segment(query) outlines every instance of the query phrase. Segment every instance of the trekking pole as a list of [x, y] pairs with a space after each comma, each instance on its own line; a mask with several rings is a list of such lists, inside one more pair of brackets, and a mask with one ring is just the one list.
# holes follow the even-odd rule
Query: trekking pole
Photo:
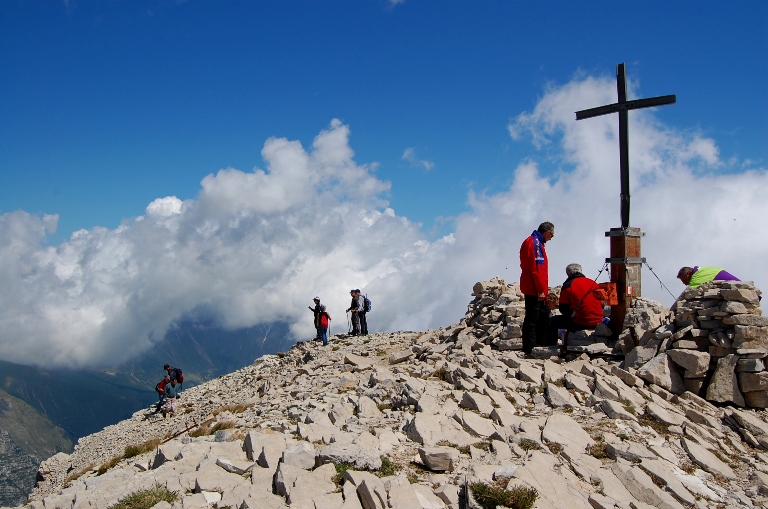
[[348, 329], [348, 334], [352, 333], [351, 332], [351, 324], [349, 315], [349, 311], [347, 311], [347, 315]]

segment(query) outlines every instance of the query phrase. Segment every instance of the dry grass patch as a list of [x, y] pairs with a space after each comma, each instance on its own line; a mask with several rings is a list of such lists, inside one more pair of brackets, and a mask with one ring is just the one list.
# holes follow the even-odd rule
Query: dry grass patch
[[473, 483], [469, 486], [475, 499], [484, 509], [494, 509], [498, 506], [508, 507], [514, 509], [528, 509], [532, 508], [538, 496], [538, 492], [534, 488], [523, 486], [515, 486], [510, 489], [506, 489], [500, 484]]
[[559, 455], [562, 451], [564, 447], [563, 446], [562, 444], [555, 442], [545, 442], [545, 444], [550, 451], [555, 455]]
[[589, 447], [588, 453], [592, 456], [598, 459], [608, 459], [609, 457], [606, 451], [606, 442], [599, 442]]
[[121, 456], [116, 456], [99, 466], [97, 472], [97, 476], [102, 475], [115, 466], [124, 458]]
[[127, 459], [155, 450], [161, 443], [161, 439], [151, 439], [139, 445], [130, 445], [125, 447], [124, 453], [123, 457]]
[[655, 431], [658, 434], [662, 436], [668, 436], [669, 434], [668, 426], [658, 421], [652, 417], [646, 414], [638, 416], [638, 420], [641, 425], [649, 427]]
[[233, 414], [238, 414], [243, 412], [248, 409], [253, 407], [255, 405], [252, 403], [247, 404], [243, 403], [238, 404], [233, 404], [224, 406], [212, 412], [212, 416], [216, 416], [224, 412], [229, 412]]
[[91, 464], [86, 467], [77, 471], [75, 471], [68, 476], [65, 481], [65, 485], [77, 479], [86, 473], [93, 470], [95, 468], [95, 464]]
[[234, 421], [227, 420], [218, 422], [211, 428], [211, 432], [208, 434], [213, 434], [221, 430], [230, 429], [234, 428], [236, 423]]

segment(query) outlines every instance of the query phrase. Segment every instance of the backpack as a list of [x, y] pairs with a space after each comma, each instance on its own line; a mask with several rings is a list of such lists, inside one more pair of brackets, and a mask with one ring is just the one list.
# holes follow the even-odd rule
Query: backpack
[[366, 313], [371, 311], [372, 305], [371, 301], [367, 296], [364, 296], [364, 304], [363, 309]]
[[183, 374], [181, 368], [173, 368], [173, 371], [176, 376], [176, 380], [178, 383], [182, 383], [183, 381]]
[[328, 315], [324, 313], [323, 312], [320, 316], [320, 327], [327, 328], [329, 323], [328, 319]]

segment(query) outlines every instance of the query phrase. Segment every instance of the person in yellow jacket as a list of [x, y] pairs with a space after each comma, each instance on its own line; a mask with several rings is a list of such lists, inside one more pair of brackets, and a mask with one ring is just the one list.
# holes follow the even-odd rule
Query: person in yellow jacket
[[741, 280], [721, 268], [711, 267], [683, 267], [678, 271], [677, 278], [686, 285], [692, 287], [696, 287], [704, 283], [715, 281], [739, 281]]

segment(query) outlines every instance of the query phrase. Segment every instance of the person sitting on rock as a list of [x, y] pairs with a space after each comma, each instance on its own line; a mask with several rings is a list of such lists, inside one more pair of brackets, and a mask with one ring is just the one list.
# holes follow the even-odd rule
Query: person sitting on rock
[[715, 281], [739, 281], [741, 280], [721, 268], [711, 267], [696, 267], [683, 267], [678, 271], [677, 278], [687, 286], [694, 288], [704, 283]]
[[582, 274], [581, 264], [573, 263], [566, 267], [567, 280], [562, 284], [558, 307], [561, 315], [551, 317], [547, 340], [548, 345], [553, 345], [557, 343], [559, 329], [573, 332], [596, 327], [603, 319], [603, 303], [595, 297], [593, 291], [600, 287], [596, 282]]

